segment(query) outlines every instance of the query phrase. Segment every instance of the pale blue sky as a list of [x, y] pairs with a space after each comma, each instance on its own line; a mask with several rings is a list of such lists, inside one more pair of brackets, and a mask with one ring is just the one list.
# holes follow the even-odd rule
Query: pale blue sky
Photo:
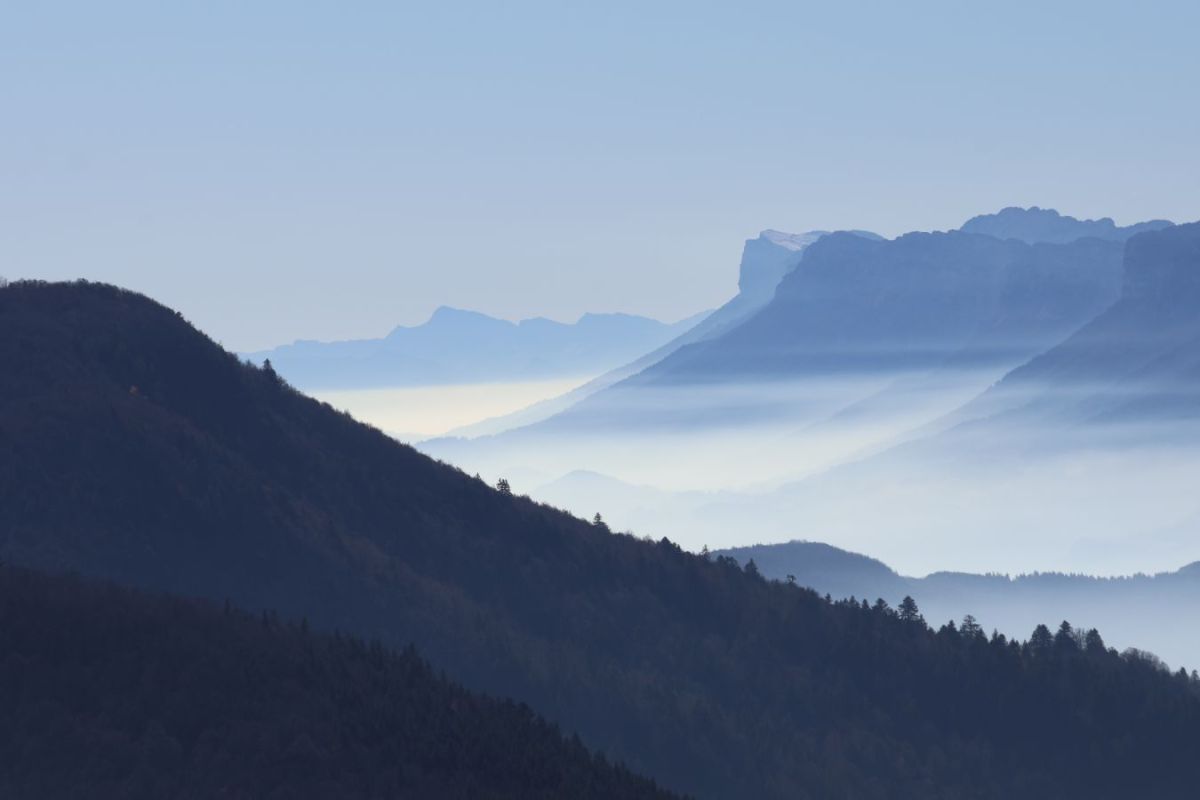
[[734, 291], [741, 242], [761, 229], [868, 228], [885, 234], [956, 226], [972, 214], [1014, 204], [1052, 206], [1076, 215], [1189, 220], [1200, 217], [1199, 12], [1195, 3], [686, 3], [120, 2], [0, 2], [0, 275], [45, 278], [87, 277], [131, 286], [172, 305], [232, 348], [252, 349], [296, 338], [348, 338], [419, 321], [443, 303], [514, 317], [619, 310], [674, 319], [721, 302]]

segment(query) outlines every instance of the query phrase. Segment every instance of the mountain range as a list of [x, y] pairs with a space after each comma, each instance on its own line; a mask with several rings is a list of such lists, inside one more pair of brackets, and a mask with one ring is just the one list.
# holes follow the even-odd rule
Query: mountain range
[[[464, 427], [446, 434], [451, 438], [488, 436], [516, 428], [524, 428], [566, 411], [592, 396], [639, 373], [687, 345], [718, 337], [747, 319], [769, 302], [782, 279], [799, 264], [805, 250], [830, 232], [817, 231], [795, 234], [766, 229], [753, 239], [746, 240], [739, 266], [737, 294], [727, 302], [663, 345], [609, 371], [561, 396], [548, 399], [524, 410]], [[881, 240], [879, 236], [868, 231], [854, 230], [851, 235], [870, 240]]]
[[[169, 310], [142, 297], [107, 286], [15, 283], [0, 290], [0, 555], [8, 564], [229, 602], [257, 615], [264, 610], [398, 646], [413, 643], [432, 665], [471, 690], [523, 701], [594, 748], [673, 789], [705, 797], [1007, 798], [1122, 797], [1138, 791], [1162, 798], [1190, 797], [1200, 773], [1191, 743], [1200, 733], [1200, 683], [1137, 653], [1118, 654], [1095, 631], [1037, 627], [1027, 642], [987, 636], [970, 625], [932, 630], [903, 609], [824, 600], [811, 590], [765, 580], [758, 571], [689, 554], [668, 540], [642, 541], [483, 484], [293, 390], [275, 371], [240, 362]], [[154, 685], [143, 682], [133, 696], [149, 703]], [[163, 664], [176, 664], [188, 651], [175, 648]]]
[[706, 316], [704, 312], [672, 324], [626, 314], [586, 314], [571, 325], [539, 317], [513, 322], [478, 313], [443, 306], [437, 309], [426, 323], [412, 327], [398, 327], [383, 338], [333, 342], [301, 341], [245, 356], [258, 363], [270, 360], [274, 369], [294, 384], [307, 390], [353, 389], [521, 381], [563, 377], [585, 377], [611, 369], [660, 346], [696, 324]]
[[[580, 468], [662, 488], [757, 488], [799, 479], [886, 448], [957, 411], [1017, 367], [1062, 342], [1117, 301], [1123, 291], [1125, 242], [1088, 235], [1096, 225], [1030, 208], [1023, 232], [1012, 211], [1001, 212], [1009, 230], [1035, 240], [1049, 215], [1059, 223], [1054, 239], [1068, 239], [1062, 229], [1073, 229], [1079, 236], [1064, 242], [1025, 241], [962, 231], [907, 234], [891, 241], [843, 232], [822, 236], [799, 253], [765, 304], [713, 331], [717, 311], [676, 346], [639, 360], [619, 379], [524, 427], [469, 440], [438, 440], [422, 443], [423, 451], [488, 475], [521, 474], [540, 484]], [[628, 459], [633, 435], [644, 448], [638, 460]], [[763, 236], [747, 252], [775, 246]]]

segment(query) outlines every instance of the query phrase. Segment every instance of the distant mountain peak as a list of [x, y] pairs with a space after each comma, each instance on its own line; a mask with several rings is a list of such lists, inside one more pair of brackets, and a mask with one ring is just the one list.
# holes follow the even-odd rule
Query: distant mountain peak
[[970, 219], [960, 227], [961, 232], [986, 235], [1001, 239], [1015, 239], [1029, 243], [1052, 243], [1063, 244], [1082, 238], [1092, 237], [1113, 241], [1124, 241], [1137, 233], [1169, 227], [1174, 223], [1166, 220], [1152, 220], [1122, 227], [1117, 225], [1111, 217], [1083, 220], [1063, 214], [1054, 209], [1035, 206], [1026, 208], [1011, 206], [992, 214], [979, 215]]
[[770, 229], [761, 232], [757, 238], [746, 240], [739, 270], [739, 292], [758, 303], [765, 302], [772, 295], [782, 278], [797, 265], [802, 254], [809, 246], [829, 233], [825, 231], [812, 231], [796, 234]]
[[626, 313], [585, 313], [575, 322], [563, 322], [536, 316], [518, 322], [442, 304], [421, 324], [396, 326], [383, 338], [332, 342], [299, 342], [246, 356], [258, 363], [267, 358], [290, 383], [307, 390], [374, 388], [535, 380], [600, 373], [661, 346], [700, 320], [693, 316], [672, 324]]

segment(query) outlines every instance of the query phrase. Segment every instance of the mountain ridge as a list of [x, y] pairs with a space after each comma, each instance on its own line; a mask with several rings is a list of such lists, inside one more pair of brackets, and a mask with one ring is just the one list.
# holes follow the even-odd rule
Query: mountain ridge
[[971, 218], [958, 229], [963, 232], [985, 234], [1001, 239], [1015, 238], [1028, 243], [1066, 243], [1087, 237], [1093, 237], [1122, 242], [1141, 232], [1159, 230], [1173, 225], [1170, 221], [1158, 219], [1145, 221], [1122, 227], [1116, 225], [1111, 218], [1081, 220], [1049, 208], [1009, 206], [995, 213], [979, 215]]
[[625, 313], [586, 313], [570, 324], [536, 316], [514, 322], [451, 306], [439, 306], [423, 324], [397, 327], [380, 338], [325, 342], [306, 340], [243, 355], [259, 364], [269, 359], [276, 370], [302, 388], [327, 390], [532, 380], [583, 375], [602, 371], [637, 356], [686, 331], [707, 316], [707, 311], [670, 323]]
[[[87, 575], [308, 617], [313, 626], [416, 644], [432, 663], [469, 688], [528, 702], [549, 720], [577, 729], [584, 742], [674, 789], [706, 796], [913, 798], [1123, 796], [1135, 786], [1164, 798], [1189, 797], [1200, 767], [1171, 732], [1200, 733], [1200, 694], [1150, 661], [1063, 639], [1062, 650], [1048, 649], [1041, 629], [1029, 644], [928, 629], [885, 609], [824, 601], [811, 591], [766, 581], [754, 573], [692, 556], [668, 541], [640, 541], [496, 489], [422, 455], [289, 388], [275, 372], [242, 363], [160, 304], [110, 286], [13, 284], [0, 290], [0, 556], [10, 563]], [[1132, 737], [1121, 759], [1112, 754], [1118, 729]], [[1111, 679], [1128, 689], [1120, 696], [1099, 691]], [[1066, 673], [1074, 676], [1070, 696], [1061, 689]]]

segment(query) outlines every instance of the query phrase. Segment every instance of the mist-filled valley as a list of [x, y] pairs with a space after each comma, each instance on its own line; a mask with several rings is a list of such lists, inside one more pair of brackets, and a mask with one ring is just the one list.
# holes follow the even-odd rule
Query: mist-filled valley
[[[612, 526], [654, 536], [666, 535], [692, 549], [800, 537], [863, 550], [911, 572], [957, 569], [1016, 571], [1059, 569], [1109, 574], [1173, 568], [1199, 556], [1184, 531], [1199, 509], [1185, 488], [1195, 456], [1195, 226], [1182, 226], [1139, 236], [1126, 252], [1123, 229], [1112, 228], [1109, 240], [1093, 236], [1094, 227], [1049, 212], [1008, 210], [999, 216], [1011, 227], [1024, 218], [1034, 243], [973, 233], [913, 234], [890, 242], [847, 234], [822, 237], [784, 275], [772, 299], [747, 320], [670, 352], [659, 361], [540, 422], [473, 439], [437, 439], [421, 444], [427, 452], [582, 514], [602, 513]], [[1062, 222], [1047, 244], [1035, 239], [1046, 213]], [[964, 231], [986, 229], [987, 217], [964, 225]], [[1061, 232], [1075, 223], [1081, 239]]]
[[[463, 312], [440, 312], [423, 328], [401, 329], [381, 343], [294, 346], [265, 353], [283, 377], [443, 461], [588, 519], [599, 514], [608, 528], [658, 540], [665, 537], [694, 552], [804, 539], [868, 554], [911, 576], [948, 571], [1016, 575], [1039, 572], [1116, 576], [1173, 571], [1200, 559], [1200, 503], [1191, 486], [1200, 464], [1200, 228], [1157, 220], [1120, 228], [1109, 220], [1078, 220], [1050, 210], [1010, 208], [973, 218], [953, 232], [908, 234], [891, 240], [863, 231], [788, 234], [769, 230], [745, 243], [736, 295], [720, 308], [670, 327], [615, 317], [587, 316], [578, 326], [515, 326]], [[585, 345], [608, 360], [559, 383], [523, 381], [535, 364], [521, 345], [499, 362], [475, 348], [536, 329], [560, 360], [538, 369], [565, 371], [569, 353]], [[1010, 635], [1021, 635], [1028, 615], [1005, 612], [1005, 598], [985, 603], [964, 598], [934, 606], [939, 616], [970, 614]], [[447, 386], [402, 366], [436, 346], [443, 374], [487, 376], [497, 382]], [[1095, 624], [1113, 621], [1122, 646], [1135, 646], [1136, 624], [1116, 621], [1109, 603]], [[332, 380], [311, 372], [318, 363], [323, 376], [358, 374], [348, 389], [321, 389]], [[1173, 648], [1190, 665], [1200, 664], [1200, 650]], [[620, 332], [625, 350], [604, 341]]]
[[[418, 445], [426, 452], [586, 518], [598, 513], [611, 528], [676, 542], [693, 551], [803, 538], [869, 554], [913, 576], [942, 571], [1019, 574], [1043, 571], [1111, 576], [1172, 571], [1200, 559], [1200, 502], [1191, 486], [1200, 466], [1200, 226], [1154, 223], [1122, 229], [1035, 210], [1008, 210], [969, 221], [959, 233], [913, 234], [890, 241], [848, 233], [817, 237], [783, 273], [770, 300], [739, 321], [665, 350], [658, 360], [543, 419], [488, 436], [432, 439]], [[964, 602], [938, 607], [954, 616], [970, 613], [1012, 635], [1022, 633], [1016, 616]], [[742, 273], [748, 272], [770, 238], [748, 241]], [[1119, 625], [1123, 645], [1135, 645], [1136, 624]], [[1200, 652], [1189, 645], [1175, 651], [1198, 665]]]

